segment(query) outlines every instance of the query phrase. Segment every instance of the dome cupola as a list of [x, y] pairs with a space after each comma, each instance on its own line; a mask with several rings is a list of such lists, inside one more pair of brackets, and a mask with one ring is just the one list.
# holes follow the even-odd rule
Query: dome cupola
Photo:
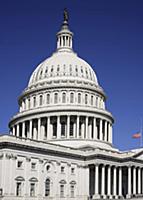
[[61, 29], [57, 34], [57, 50], [60, 51], [72, 51], [72, 41], [73, 33], [69, 30], [68, 25], [68, 13], [66, 9], [64, 11], [64, 19]]

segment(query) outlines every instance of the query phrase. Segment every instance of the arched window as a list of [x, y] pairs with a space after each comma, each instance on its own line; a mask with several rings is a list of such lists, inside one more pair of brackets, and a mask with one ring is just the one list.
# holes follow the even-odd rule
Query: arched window
[[31, 197], [35, 196], [35, 183], [33, 182], [34, 183], [30, 183], [30, 195]]
[[36, 196], [36, 183], [38, 182], [37, 178], [34, 177], [29, 179], [30, 183], [30, 196], [32, 197]]
[[93, 105], [93, 96], [91, 96], [91, 105]]
[[60, 197], [63, 198], [64, 197], [65, 187], [64, 189], [65, 185], [64, 184], [60, 184]]
[[96, 107], [98, 107], [98, 97], [96, 97]]
[[40, 95], [40, 107], [43, 103], [43, 97], [44, 96]]
[[33, 107], [36, 107], [36, 97], [34, 95], [33, 100]]
[[70, 93], [70, 103], [73, 103], [74, 101], [74, 93]]
[[61, 198], [65, 197], [65, 191], [66, 181], [65, 180], [61, 180], [60, 183], [60, 196]]
[[20, 176], [19, 176], [15, 179], [16, 181], [16, 196], [22, 196], [22, 182], [26, 180], [22, 177]]
[[54, 103], [58, 103], [58, 93], [55, 93], [54, 96]]
[[89, 95], [85, 94], [85, 104], [89, 103], [88, 102], [88, 96]]
[[50, 179], [46, 179], [45, 184], [45, 196], [50, 196]]
[[62, 93], [62, 103], [66, 103], [66, 93], [64, 93], [66, 92]]
[[71, 198], [75, 197], [75, 185], [71, 184], [70, 188]]
[[75, 196], [75, 188], [76, 182], [75, 181], [71, 181], [70, 184], [70, 194], [71, 198], [74, 198]]
[[51, 103], [50, 102], [50, 94], [47, 94], [47, 104]]
[[30, 109], [30, 98], [28, 98], [28, 109]]
[[81, 93], [78, 93], [78, 103], [81, 103]]

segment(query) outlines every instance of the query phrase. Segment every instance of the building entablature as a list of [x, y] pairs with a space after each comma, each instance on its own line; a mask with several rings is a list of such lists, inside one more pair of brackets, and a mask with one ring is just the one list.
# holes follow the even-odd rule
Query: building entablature
[[18, 113], [11, 118], [10, 124], [15, 123], [19, 120], [23, 121], [24, 120], [28, 120], [28, 118], [31, 119], [50, 116], [60, 116], [65, 115], [65, 116], [69, 115], [76, 116], [81, 116], [98, 117], [96, 118], [100, 117], [100, 118], [108, 120], [111, 123], [115, 122], [114, 121], [113, 117], [111, 113], [105, 110], [101, 109], [94, 108], [94, 109], [87, 106], [87, 107], [82, 106], [74, 105], [73, 106], [69, 108], [69, 106], [64, 106], [60, 105], [60, 108], [57, 104], [57, 106], [52, 106], [40, 108], [28, 110], [27, 111]]
[[[41, 142], [26, 140], [17, 138], [10, 136], [6, 136], [6, 135], [0, 137], [0, 141], [1, 157], [3, 157], [3, 150], [8, 149], [15, 150], [18, 152], [28, 152], [52, 156], [54, 155], [60, 157], [72, 159], [75, 159], [74, 163], [78, 160], [83, 161], [87, 164], [91, 164], [98, 163], [99, 160], [103, 165], [105, 160], [106, 163], [110, 162], [115, 163], [120, 165], [129, 166], [135, 165], [136, 167], [140, 167], [141, 164], [143, 164], [143, 160], [135, 158], [134, 159], [132, 154], [132, 156], [124, 157], [124, 159], [118, 151], [116, 151], [116, 153], [111, 150], [106, 150], [106, 152], [112, 152], [109, 154], [110, 153], [105, 154], [105, 150], [103, 154], [99, 150], [95, 149], [95, 151], [91, 154], [88, 152], [82, 151], [75, 149], [52, 144]], [[14, 154], [9, 153], [8, 155], [7, 153], [7, 157], [14, 159], [18, 156], [14, 152]]]

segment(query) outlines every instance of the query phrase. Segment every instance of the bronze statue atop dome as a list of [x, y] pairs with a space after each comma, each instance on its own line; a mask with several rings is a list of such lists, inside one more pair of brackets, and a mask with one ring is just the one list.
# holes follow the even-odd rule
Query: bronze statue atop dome
[[63, 15], [64, 17], [64, 21], [67, 21], [68, 23], [69, 17], [68, 12], [66, 8], [65, 7]]

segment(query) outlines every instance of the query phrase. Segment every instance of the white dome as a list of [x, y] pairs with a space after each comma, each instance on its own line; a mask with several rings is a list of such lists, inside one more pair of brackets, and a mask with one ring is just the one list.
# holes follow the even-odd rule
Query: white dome
[[29, 87], [38, 83], [44, 82], [57, 79], [64, 79], [64, 80], [68, 78], [68, 80], [71, 79], [81, 80], [85, 81], [92, 82], [96, 85], [98, 85], [98, 83], [97, 78], [95, 73], [88, 63], [82, 59], [77, 56], [73, 51], [57, 51], [57, 52], [52, 55], [52, 56], [48, 58], [39, 65], [38, 66], [32, 74], [28, 85]]

